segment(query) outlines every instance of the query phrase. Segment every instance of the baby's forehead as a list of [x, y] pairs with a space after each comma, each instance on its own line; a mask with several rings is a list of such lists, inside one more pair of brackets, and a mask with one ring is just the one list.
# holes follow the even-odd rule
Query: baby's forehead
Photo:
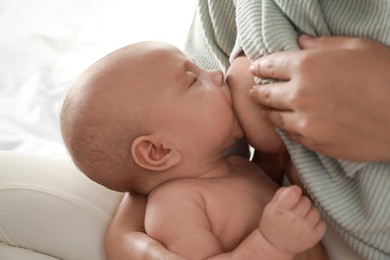
[[130, 56], [134, 55], [135, 56], [139, 55], [140, 56], [145, 58], [150, 57], [161, 56], [180, 55], [184, 55], [182, 51], [173, 45], [165, 42], [147, 41], [149, 42], [142, 42], [127, 46], [130, 50]]
[[87, 70], [93, 75], [95, 73], [106, 73], [115, 71], [120, 69], [124, 67], [131, 68], [135, 68], [145, 66], [152, 66], [157, 61], [161, 62], [177, 55], [179, 56], [185, 54], [183, 52], [173, 45], [164, 42], [150, 41], [146, 41], [144, 42], [140, 42], [128, 45], [118, 49], [108, 54], [99, 60]]
[[135, 70], [141, 69], [147, 69], [150, 73], [153, 70], [157, 70], [167, 72], [172, 71], [178, 68], [182, 68], [185, 64], [189, 63], [193, 63], [180, 49], [172, 45], [167, 43], [157, 42], [147, 42], [141, 44], [135, 48], [125, 54], [128, 60], [128, 62], [132, 64]]
[[133, 88], [141, 87], [147, 82], [151, 83], [164, 77], [169, 77], [177, 73], [177, 68], [181, 68], [182, 64], [189, 61], [183, 52], [179, 49], [171, 44], [160, 42], [142, 42], [126, 46], [111, 53], [104, 57], [90, 68], [83, 78], [95, 84], [82, 84], [93, 88], [93, 92], [98, 92], [102, 95], [108, 90], [107, 85], [111, 90], [115, 87], [126, 89], [131, 86]]

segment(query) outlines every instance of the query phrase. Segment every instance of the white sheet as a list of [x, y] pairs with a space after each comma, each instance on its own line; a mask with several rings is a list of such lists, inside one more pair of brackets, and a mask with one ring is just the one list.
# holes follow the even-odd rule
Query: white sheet
[[182, 47], [195, 8], [196, 0], [169, 0], [165, 1], [155, 0], [27, 0], [0, 0], [0, 124], [0, 150], [11, 150], [60, 154], [65, 153], [58, 126], [58, 116], [61, 100], [64, 92], [84, 69], [103, 55], [115, 49], [130, 43], [143, 40], [157, 40], [166, 41]]

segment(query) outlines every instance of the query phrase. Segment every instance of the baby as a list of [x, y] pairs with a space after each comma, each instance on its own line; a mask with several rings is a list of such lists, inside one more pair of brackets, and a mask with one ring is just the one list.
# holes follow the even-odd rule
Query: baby
[[232, 96], [221, 71], [206, 71], [200, 68], [178, 49], [168, 44], [157, 42], [143, 42], [127, 46], [105, 56], [80, 76], [65, 98], [61, 115], [61, 129], [64, 141], [74, 162], [90, 179], [111, 189], [119, 191], [132, 191], [148, 195], [148, 201], [145, 218], [145, 228], [148, 235], [159, 241], [171, 251], [187, 259], [247, 259], [246, 254], [255, 252], [259, 259], [291, 259], [296, 255], [304, 257], [315, 252], [315, 259], [328, 259], [319, 242], [325, 231], [325, 224], [320, 218], [318, 210], [312, 206], [310, 200], [301, 194], [300, 188], [296, 186], [280, 188], [255, 164], [240, 156], [224, 156], [224, 151], [244, 134], [233, 107]]

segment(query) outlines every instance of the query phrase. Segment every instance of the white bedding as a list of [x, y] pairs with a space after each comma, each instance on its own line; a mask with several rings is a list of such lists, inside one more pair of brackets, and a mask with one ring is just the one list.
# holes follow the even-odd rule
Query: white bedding
[[63, 93], [86, 67], [106, 53], [129, 43], [144, 40], [157, 40], [166, 41], [182, 47], [195, 8], [196, 0], [170, 0], [164, 1], [154, 0], [25, 0], [0, 0], [0, 124], [0, 150], [9, 150], [61, 154], [65, 153], [58, 126], [58, 114]]

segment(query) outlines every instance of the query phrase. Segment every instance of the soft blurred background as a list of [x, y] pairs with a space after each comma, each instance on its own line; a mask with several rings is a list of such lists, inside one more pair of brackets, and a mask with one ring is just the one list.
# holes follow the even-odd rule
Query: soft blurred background
[[43, 153], [64, 154], [65, 150], [61, 140], [58, 123], [58, 115], [63, 94], [81, 72], [102, 56], [120, 47], [137, 41], [150, 40], [166, 41], [182, 48], [195, 10], [196, 0], [33, 0], [0, 0], [0, 150], [11, 150]]

